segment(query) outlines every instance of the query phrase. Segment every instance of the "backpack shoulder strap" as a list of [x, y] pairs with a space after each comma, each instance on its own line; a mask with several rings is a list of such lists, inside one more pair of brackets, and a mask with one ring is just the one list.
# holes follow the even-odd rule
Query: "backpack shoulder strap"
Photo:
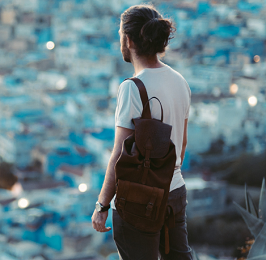
[[143, 107], [143, 110], [146, 103], [145, 111], [143, 111], [142, 116], [144, 118], [150, 119], [151, 118], [151, 114], [150, 110], [149, 101], [145, 85], [144, 84], [140, 79], [133, 77], [127, 79], [134, 81], [139, 90], [140, 95]]

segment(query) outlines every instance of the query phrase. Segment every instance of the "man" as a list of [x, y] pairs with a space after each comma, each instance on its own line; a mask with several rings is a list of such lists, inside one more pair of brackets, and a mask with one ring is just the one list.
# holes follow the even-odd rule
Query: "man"
[[[164, 118], [163, 122], [172, 125], [172, 131], [171, 138], [175, 145], [177, 158], [176, 166], [170, 188], [168, 203], [173, 207], [175, 216], [175, 227], [169, 230], [170, 253], [166, 255], [164, 251], [164, 228], [159, 233], [150, 233], [139, 231], [121, 219], [115, 209], [113, 198], [115, 194], [115, 173], [114, 166], [120, 155], [124, 139], [133, 133], [134, 127], [130, 119], [140, 117], [143, 109], [138, 89], [134, 82], [130, 80], [124, 81], [119, 87], [115, 120], [116, 130], [114, 148], [107, 169], [105, 179], [92, 219], [93, 228], [100, 232], [108, 232], [111, 227], [105, 227], [110, 202], [112, 199], [113, 217], [113, 230], [114, 238], [121, 260], [137, 260], [141, 259], [150, 260], [157, 260], [159, 251], [162, 259], [192, 260], [191, 249], [188, 245], [186, 223], [186, 190], [185, 183], [182, 177], [180, 168], [183, 162], [187, 140], [187, 126], [191, 95], [189, 87], [183, 76], [158, 60], [157, 54], [164, 52], [174, 28], [171, 21], [163, 18], [152, 5], [140, 5], [130, 7], [122, 14], [119, 32], [122, 56], [125, 61], [133, 64], [135, 71], [134, 76], [142, 80], [147, 89], [148, 97], [157, 96], [160, 100], [164, 110]], [[150, 102], [152, 118], [160, 118], [161, 109], [156, 100]]]

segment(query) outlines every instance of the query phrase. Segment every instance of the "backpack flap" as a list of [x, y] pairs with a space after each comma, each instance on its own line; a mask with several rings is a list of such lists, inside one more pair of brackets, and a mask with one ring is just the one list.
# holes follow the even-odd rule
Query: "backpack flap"
[[154, 119], [150, 119], [134, 118], [133, 120], [135, 127], [135, 141], [138, 148], [142, 156], [145, 156], [145, 152], [148, 144], [152, 148], [150, 151], [150, 158], [163, 158], [168, 153], [169, 149], [172, 126], [161, 122], [160, 120]]
[[152, 187], [132, 182], [122, 180], [118, 180], [117, 190], [116, 195], [116, 207], [118, 211], [122, 211], [133, 216], [137, 216], [149, 219], [155, 220], [158, 218], [159, 208], [160, 208], [164, 193], [164, 189], [161, 189], [156, 187]]

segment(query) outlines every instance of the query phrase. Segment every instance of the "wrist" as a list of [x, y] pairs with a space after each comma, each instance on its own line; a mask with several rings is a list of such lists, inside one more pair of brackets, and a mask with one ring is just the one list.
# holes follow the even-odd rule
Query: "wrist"
[[110, 204], [109, 204], [105, 206], [101, 203], [98, 201], [97, 201], [95, 205], [95, 207], [96, 211], [101, 212], [105, 212], [109, 210], [110, 206]]

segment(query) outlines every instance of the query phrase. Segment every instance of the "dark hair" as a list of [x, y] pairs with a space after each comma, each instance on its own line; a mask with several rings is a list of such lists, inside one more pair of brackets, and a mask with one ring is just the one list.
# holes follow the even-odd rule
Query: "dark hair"
[[165, 50], [165, 48], [168, 44], [175, 29], [171, 20], [163, 18], [161, 14], [156, 10], [154, 6], [150, 5], [138, 5], [128, 8], [121, 16], [122, 26], [122, 30], [124, 34], [128, 35], [129, 37], [134, 43], [136, 47], [136, 54], [139, 56], [152, 56], [158, 53], [163, 53]]

